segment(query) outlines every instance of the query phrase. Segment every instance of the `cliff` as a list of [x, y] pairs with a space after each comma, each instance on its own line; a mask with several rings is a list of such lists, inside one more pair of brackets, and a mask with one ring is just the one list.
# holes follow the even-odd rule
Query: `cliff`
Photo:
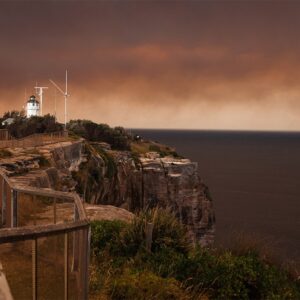
[[[166, 208], [173, 212], [181, 222], [187, 225], [192, 241], [197, 241], [204, 245], [211, 244], [214, 238], [215, 224], [212, 202], [208, 194], [208, 190], [199, 177], [197, 164], [187, 159], [171, 157], [172, 156], [162, 157], [156, 152], [149, 152], [142, 155], [138, 155], [130, 151], [111, 151], [109, 145], [102, 143], [89, 143], [81, 139], [76, 141], [71, 141], [43, 146], [32, 149], [10, 149], [12, 156], [1, 160], [0, 166], [5, 169], [8, 175], [14, 180], [21, 184], [66, 191], [76, 191], [89, 203], [95, 205], [110, 205], [134, 212], [158, 206]], [[90, 206], [88, 210], [91, 216], [96, 215], [95, 211], [98, 206]], [[117, 214], [123, 215], [125, 211], [120, 209]], [[124, 218], [130, 219], [130, 214]]]

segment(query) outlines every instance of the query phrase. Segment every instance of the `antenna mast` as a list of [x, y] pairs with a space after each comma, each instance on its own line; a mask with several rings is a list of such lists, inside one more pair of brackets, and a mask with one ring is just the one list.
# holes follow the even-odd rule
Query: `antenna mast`
[[67, 82], [68, 78], [67, 73], [67, 69], [66, 72], [66, 76], [65, 81], [66, 79], [65, 84], [65, 96], [64, 94], [65, 102], [65, 128], [66, 130], [67, 118], [67, 99], [68, 95], [67, 86], [68, 85]]
[[65, 80], [66, 78], [65, 85], [65, 93], [53, 80], [49, 79], [49, 80], [55, 87], [64, 97], [65, 104], [64, 123], [65, 129], [66, 131], [67, 119], [67, 98], [71, 95], [69, 95], [67, 90], [68, 86], [68, 82], [66, 81], [68, 81], [67, 70], [66, 71], [66, 75]]
[[36, 86], [35, 88], [37, 92], [37, 94], [39, 97], [41, 106], [40, 107], [40, 115], [43, 116], [43, 91], [44, 89], [48, 89], [48, 87], [40, 87]]

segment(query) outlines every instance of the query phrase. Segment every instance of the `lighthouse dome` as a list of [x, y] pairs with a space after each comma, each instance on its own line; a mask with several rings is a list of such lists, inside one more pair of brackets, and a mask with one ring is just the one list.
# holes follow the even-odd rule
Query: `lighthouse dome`
[[28, 99], [27, 103], [33, 103], [31, 104], [35, 103], [33, 104], [39, 103], [39, 102], [33, 94], [31, 97], [30, 95], [29, 101]]

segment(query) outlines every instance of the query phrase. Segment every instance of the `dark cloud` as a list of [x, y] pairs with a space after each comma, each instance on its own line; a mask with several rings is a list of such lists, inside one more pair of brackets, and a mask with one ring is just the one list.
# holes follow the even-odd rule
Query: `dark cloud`
[[[23, 105], [25, 88], [30, 92], [36, 80], [47, 85], [49, 77], [63, 85], [64, 69], [68, 68], [70, 72], [71, 106], [71, 116], [88, 118], [128, 126], [204, 128], [237, 128], [300, 129], [300, 122], [281, 119], [280, 123], [274, 121], [281, 112], [293, 119], [299, 111], [297, 102], [300, 92], [298, 85], [300, 43], [298, 37], [300, 26], [300, 2], [291, 1], [122, 1], [1, 1], [0, 6], [0, 107], [2, 111]], [[47, 97], [48, 111], [53, 111], [53, 101], [54, 89], [49, 89]], [[254, 123], [252, 117], [247, 118], [250, 108], [261, 120]], [[197, 114], [202, 116], [205, 110], [206, 117], [198, 120]], [[246, 116], [241, 119], [233, 113]], [[100, 114], [104, 110], [108, 112], [104, 115]], [[269, 116], [263, 115], [267, 109]], [[196, 119], [191, 123], [191, 115]]]

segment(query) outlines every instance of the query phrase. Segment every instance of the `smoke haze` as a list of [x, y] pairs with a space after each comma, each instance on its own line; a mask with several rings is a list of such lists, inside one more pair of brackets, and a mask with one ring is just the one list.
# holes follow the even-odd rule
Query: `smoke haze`
[[[53, 113], [55, 92], [48, 79], [52, 79], [64, 87], [64, 69], [69, 69], [70, 85], [69, 117], [91, 119], [98, 122], [129, 127], [162, 128], [291, 130], [300, 130], [299, 79], [300, 44], [298, 36], [300, 29], [300, 2], [288, 1], [111, 1], [0, 1], [0, 111], [20, 109], [25, 101], [25, 97], [31, 94], [36, 83], [49, 86], [49, 90], [45, 92], [44, 111]], [[63, 97], [56, 93], [58, 116], [63, 120]]]

